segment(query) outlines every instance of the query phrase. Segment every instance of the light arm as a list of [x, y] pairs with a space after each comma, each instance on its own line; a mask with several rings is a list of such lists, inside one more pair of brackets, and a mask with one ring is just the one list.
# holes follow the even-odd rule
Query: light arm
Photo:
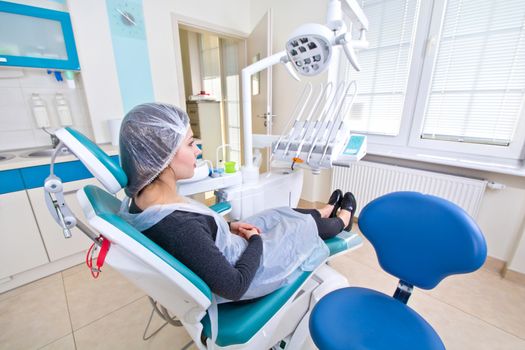
[[253, 157], [252, 120], [252, 108], [251, 99], [252, 95], [251, 82], [251, 76], [256, 73], [268, 68], [278, 63], [281, 63], [283, 58], [286, 58], [286, 51], [282, 51], [260, 60], [244, 68], [241, 73], [242, 98], [243, 106], [243, 120], [244, 166], [242, 170], [243, 174], [243, 183], [250, 183], [258, 181], [259, 169], [253, 165]]

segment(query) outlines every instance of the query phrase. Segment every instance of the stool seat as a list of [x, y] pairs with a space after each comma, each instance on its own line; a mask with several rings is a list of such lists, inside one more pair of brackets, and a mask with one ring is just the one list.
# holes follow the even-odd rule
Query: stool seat
[[337, 290], [330, 293], [320, 300], [313, 310], [310, 320], [310, 332], [315, 343], [321, 350], [364, 349], [372, 350], [381, 349], [446, 349], [435, 331], [425, 320], [409, 307], [396, 299], [379, 292], [365, 288], [351, 287]]

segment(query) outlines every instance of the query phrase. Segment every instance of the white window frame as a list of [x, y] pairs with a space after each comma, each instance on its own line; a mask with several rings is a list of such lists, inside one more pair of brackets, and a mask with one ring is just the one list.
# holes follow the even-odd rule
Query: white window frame
[[512, 159], [516, 160], [523, 159], [523, 148], [525, 141], [525, 122], [524, 105], [523, 101], [516, 132], [510, 146], [504, 146], [481, 144], [467, 143], [463, 143], [455, 141], [449, 141], [426, 139], [420, 138], [424, 122], [424, 116], [430, 92], [432, 81], [432, 77], [437, 59], [438, 51], [437, 43], [439, 43], [443, 29], [443, 23], [446, 10], [446, 0], [435, 0], [433, 8], [429, 31], [427, 35], [427, 41], [428, 43], [424, 60], [418, 92], [415, 102], [414, 117], [411, 128], [408, 146], [426, 149], [454, 152], [476, 155], [482, 155], [486, 157], [496, 157]]
[[[424, 121], [424, 116], [432, 81], [432, 76], [438, 53], [438, 47], [446, 9], [447, 0], [422, 0], [416, 26], [416, 34], [413, 47], [406, 92], [399, 132], [397, 136], [380, 135], [368, 133], [368, 153], [385, 156], [492, 171], [496, 172], [511, 173], [525, 176], [524, 160], [525, 156], [525, 98], [523, 102], [515, 135], [509, 146], [488, 145], [439, 140], [423, 139], [421, 137]], [[343, 68], [350, 69], [346, 58], [343, 54], [340, 58], [341, 64], [334, 65], [329, 76], [337, 80], [336, 76], [346, 76], [346, 74], [338, 74]]]

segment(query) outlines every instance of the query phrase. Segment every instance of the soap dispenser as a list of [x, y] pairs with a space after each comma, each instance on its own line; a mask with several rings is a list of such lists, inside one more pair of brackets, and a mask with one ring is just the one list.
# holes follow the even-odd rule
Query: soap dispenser
[[55, 96], [55, 105], [60, 122], [61, 126], [69, 126], [73, 125], [73, 123], [69, 106], [63, 94], [59, 93], [58, 92]]
[[38, 128], [48, 128], [51, 126], [47, 109], [45, 102], [42, 99], [39, 94], [33, 93], [31, 97], [30, 103], [33, 114]]

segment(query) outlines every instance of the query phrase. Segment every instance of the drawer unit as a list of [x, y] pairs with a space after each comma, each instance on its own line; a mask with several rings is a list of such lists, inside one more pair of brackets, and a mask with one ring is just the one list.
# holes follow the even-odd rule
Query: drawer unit
[[[76, 228], [72, 229], [72, 238], [65, 239], [61, 228], [54, 220], [49, 212], [45, 202], [44, 181], [49, 175], [49, 165], [30, 167], [0, 171], [0, 240], [0, 290], [8, 290], [7, 284], [14, 287], [46, 275], [46, 271], [52, 271], [46, 267], [57, 263], [64, 268], [70, 267], [72, 263], [79, 263], [72, 256], [88, 249], [92, 242], [81, 232]], [[79, 161], [55, 163], [55, 174], [62, 179], [64, 186], [64, 194], [67, 204], [80, 221], [86, 222], [80, 206], [76, 198], [76, 191], [86, 185], [99, 183]], [[113, 161], [118, 162], [118, 156], [112, 156]]]
[[16, 274], [47, 263], [49, 262], [43, 242], [26, 192], [24, 188], [22, 179], [18, 170], [0, 171], [0, 189], [3, 193], [0, 196], [0, 239], [2, 243], [0, 245], [0, 280]]

